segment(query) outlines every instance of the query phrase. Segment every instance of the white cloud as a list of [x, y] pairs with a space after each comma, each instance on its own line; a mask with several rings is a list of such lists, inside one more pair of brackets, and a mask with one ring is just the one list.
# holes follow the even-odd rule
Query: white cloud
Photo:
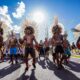
[[12, 20], [8, 12], [8, 6], [1, 6], [0, 9], [0, 22], [1, 20], [3, 22], [2, 26], [4, 31], [4, 35], [3, 36], [5, 41], [7, 38], [8, 32], [11, 30], [13, 21]]
[[21, 27], [17, 25], [15, 25], [14, 24], [13, 29], [15, 33], [20, 33], [21, 29]]
[[6, 15], [4, 14], [8, 13], [8, 7], [6, 6], [2, 6], [4, 7], [0, 7], [0, 14]]
[[18, 2], [18, 6], [15, 13], [14, 11], [12, 14], [14, 18], [20, 18], [24, 15], [25, 11], [25, 4], [21, 1], [22, 2]]
[[0, 20], [4, 22], [6, 22], [4, 23], [8, 26], [10, 26], [13, 22], [9, 14], [8, 13], [8, 6], [4, 6], [0, 7]]

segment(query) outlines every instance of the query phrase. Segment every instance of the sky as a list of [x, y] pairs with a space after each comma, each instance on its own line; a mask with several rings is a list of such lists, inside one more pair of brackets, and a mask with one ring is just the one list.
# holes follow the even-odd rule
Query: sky
[[[63, 24], [64, 25], [64, 29], [66, 30], [68, 34], [68, 38], [70, 42], [76, 41], [76, 39], [75, 39], [72, 31], [71, 30], [71, 29], [76, 27], [80, 22], [80, 0], [0, 0], [0, 20], [6, 21], [4, 22], [10, 27], [15, 28], [15, 30], [19, 31], [21, 25], [24, 19], [25, 21], [25, 18], [28, 19], [33, 19], [34, 21], [33, 16], [37, 21], [37, 17], [39, 21], [40, 16], [38, 17], [39, 16], [35, 16], [32, 14], [38, 15], [35, 13], [39, 12], [40, 13], [41, 11], [41, 16], [45, 17], [44, 18], [43, 22], [39, 23], [37, 23], [38, 29], [39, 31], [38, 32], [39, 36], [38, 34], [39, 41], [40, 39], [44, 39], [44, 37], [45, 39], [46, 29], [48, 29], [49, 37], [51, 37], [50, 33], [51, 25], [52, 25], [54, 20], [54, 16], [58, 16], [59, 22]], [[38, 20], [37, 22], [39, 22]]]

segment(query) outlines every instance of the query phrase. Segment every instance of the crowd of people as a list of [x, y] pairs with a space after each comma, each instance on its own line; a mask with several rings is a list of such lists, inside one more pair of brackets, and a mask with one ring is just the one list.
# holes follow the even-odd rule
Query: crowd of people
[[62, 33], [62, 29], [57, 23], [54, 27], [53, 25], [52, 32], [53, 34], [51, 39], [45, 38], [45, 40], [44, 41], [40, 40], [40, 43], [38, 43], [34, 34], [35, 32], [33, 27], [31, 26], [26, 26], [26, 28], [24, 30], [24, 37], [19, 39], [17, 39], [13, 31], [11, 31], [11, 33], [6, 42], [4, 42], [3, 38], [3, 36], [4, 32], [2, 27], [1, 29], [2, 24], [2, 21], [0, 24], [0, 61], [3, 62], [4, 60], [4, 54], [2, 53], [6, 53], [6, 56], [9, 52], [11, 54], [9, 54], [10, 56], [9, 57], [11, 65], [15, 64], [14, 63], [14, 59], [16, 64], [18, 63], [18, 53], [19, 51], [20, 55], [24, 55], [24, 62], [26, 65], [25, 71], [27, 71], [29, 69], [28, 58], [29, 54], [31, 56], [33, 61], [32, 62], [33, 67], [36, 68], [36, 52], [37, 50], [39, 57], [38, 56], [39, 60], [41, 56], [44, 56], [45, 60], [49, 57], [50, 52], [52, 53], [53, 61], [54, 64], [56, 65], [57, 69], [62, 69], [63, 67], [64, 60], [67, 64], [68, 64], [71, 54], [71, 47], [69, 42], [67, 38], [68, 36], [68, 34], [67, 33], [61, 34]]

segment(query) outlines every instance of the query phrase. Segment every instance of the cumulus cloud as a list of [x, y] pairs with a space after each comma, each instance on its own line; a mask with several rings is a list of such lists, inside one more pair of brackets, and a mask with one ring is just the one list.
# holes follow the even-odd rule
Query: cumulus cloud
[[15, 25], [14, 24], [13, 29], [15, 33], [20, 33], [21, 29], [21, 27], [17, 25]]
[[4, 41], [7, 40], [7, 37], [10, 31], [13, 30], [12, 24], [13, 22], [11, 17], [9, 13], [8, 12], [8, 6], [1, 6], [0, 9], [0, 21], [2, 21], [3, 22], [2, 27], [4, 31], [4, 36], [3, 34], [4, 40]]
[[0, 7], [0, 20], [4, 22], [6, 22], [4, 23], [8, 26], [10, 26], [13, 22], [9, 14], [8, 13], [8, 6], [4, 6]]
[[20, 18], [24, 15], [25, 11], [25, 4], [21, 1], [22, 2], [18, 2], [18, 7], [16, 8], [16, 12], [13, 12], [12, 14], [14, 18]]
[[8, 6], [1, 6], [0, 9], [0, 21], [4, 22], [3, 23], [2, 26], [4, 30], [4, 35], [6, 38], [6, 34], [7, 35], [9, 30], [11, 29], [11, 25], [13, 22], [8, 12]]
[[0, 14], [6, 15], [4, 14], [8, 13], [8, 7], [6, 6], [2, 6], [4, 7], [0, 7]]

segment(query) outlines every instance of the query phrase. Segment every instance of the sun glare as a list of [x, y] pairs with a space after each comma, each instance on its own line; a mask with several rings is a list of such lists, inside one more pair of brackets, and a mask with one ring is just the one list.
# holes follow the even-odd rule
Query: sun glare
[[39, 23], [43, 23], [45, 19], [45, 13], [42, 11], [37, 10], [39, 11], [34, 11], [32, 15], [32, 17], [33, 21], [34, 21], [39, 24]]

